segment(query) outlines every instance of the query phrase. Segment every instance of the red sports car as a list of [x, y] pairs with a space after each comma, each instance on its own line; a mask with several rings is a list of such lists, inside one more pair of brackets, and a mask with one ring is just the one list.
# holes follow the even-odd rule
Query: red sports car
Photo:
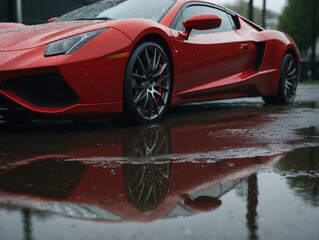
[[253, 96], [262, 96], [266, 103], [290, 104], [294, 100], [300, 72], [300, 59], [299, 52], [293, 40], [285, 34], [277, 31], [267, 31], [246, 19], [227, 9], [206, 1], [182, 0], [110, 0], [98, 2], [73, 11], [47, 24], [32, 26], [26, 26], [18, 24], [0, 24], [0, 82], [0, 107], [6, 120], [15, 120], [17, 109], [46, 116], [77, 117], [114, 117], [124, 115], [127, 120], [136, 123], [147, 123], [159, 120], [169, 107], [191, 102]]

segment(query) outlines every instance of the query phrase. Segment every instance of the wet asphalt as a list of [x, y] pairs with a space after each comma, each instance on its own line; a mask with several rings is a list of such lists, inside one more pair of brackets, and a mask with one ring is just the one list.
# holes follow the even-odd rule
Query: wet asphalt
[[9, 125], [0, 120], [0, 239], [150, 239], [319, 239], [319, 85], [306, 85], [300, 84], [296, 99], [292, 106], [265, 106], [260, 98], [248, 98], [191, 104], [171, 109], [161, 122], [144, 126], [127, 126], [119, 119], [96, 120], [37, 120], [27, 124]]

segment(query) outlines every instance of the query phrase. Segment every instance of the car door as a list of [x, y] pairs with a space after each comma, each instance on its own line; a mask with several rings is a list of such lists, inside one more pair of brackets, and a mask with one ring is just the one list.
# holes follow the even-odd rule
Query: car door
[[[177, 21], [173, 31], [175, 46], [176, 72], [177, 70], [176, 81], [174, 84], [173, 94], [183, 96], [202, 94], [209, 94], [214, 87], [218, 86], [231, 84], [235, 88], [237, 83], [240, 84], [240, 75], [246, 67], [250, 67], [253, 69], [252, 59], [256, 50], [255, 45], [236, 32], [236, 26], [231, 15], [223, 9], [209, 4], [196, 4], [184, 7]], [[222, 23], [220, 27], [216, 29], [206, 30], [192, 30], [187, 39], [182, 33], [184, 30], [183, 22], [193, 16], [202, 13], [207, 13], [217, 15], [222, 19]], [[218, 80], [226, 80], [222, 82]]]

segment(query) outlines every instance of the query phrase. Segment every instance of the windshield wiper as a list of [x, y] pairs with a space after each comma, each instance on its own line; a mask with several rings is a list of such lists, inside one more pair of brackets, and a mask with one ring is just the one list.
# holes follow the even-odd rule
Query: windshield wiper
[[82, 18], [72, 19], [68, 21], [78, 21], [93, 20], [114, 20], [108, 17], [97, 17], [95, 18]]

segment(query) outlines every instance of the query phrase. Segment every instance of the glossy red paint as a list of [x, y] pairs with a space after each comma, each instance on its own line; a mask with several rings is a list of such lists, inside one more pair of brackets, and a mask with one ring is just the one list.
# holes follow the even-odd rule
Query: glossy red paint
[[210, 14], [199, 14], [190, 18], [183, 23], [184, 26], [186, 30], [190, 32], [192, 29], [203, 30], [215, 29], [220, 27], [222, 21], [218, 16]]
[[[188, 38], [180, 31], [175, 30], [170, 27], [175, 17], [183, 7], [193, 1], [189, 0], [178, 0], [167, 13], [159, 24], [149, 20], [140, 19], [105, 21], [86, 21], [56, 22], [35, 26], [25, 26], [17, 24], [0, 24], [0, 47], [0, 94], [17, 105], [33, 112], [38, 113], [65, 116], [120, 116], [122, 112], [123, 98], [123, 82], [126, 68], [130, 55], [121, 53], [132, 53], [138, 43], [144, 39], [161, 42], [172, 62], [173, 76], [173, 85], [170, 105], [174, 106], [191, 102], [241, 97], [273, 95], [277, 93], [281, 62], [285, 54], [290, 52], [296, 57], [300, 74], [299, 53], [297, 47], [291, 38], [283, 33], [264, 30], [240, 16], [235, 15], [238, 20], [239, 28], [232, 31], [209, 34], [196, 35], [191, 33]], [[40, 106], [32, 103], [22, 96], [12, 91], [1, 88], [3, 81], [21, 77], [32, 76], [41, 73], [56, 73], [60, 75], [78, 98], [78, 102], [68, 106], [58, 107]], [[48, 43], [101, 28], [109, 28], [71, 55], [63, 55], [44, 57], [44, 52]], [[265, 44], [265, 50], [259, 68], [255, 68], [261, 44]], [[106, 57], [115, 54], [119, 54], [117, 58], [110, 58]]]
[[15, 28], [24, 27], [25, 25], [17, 23], [0, 23], [0, 30], [2, 30], [11, 28]]

